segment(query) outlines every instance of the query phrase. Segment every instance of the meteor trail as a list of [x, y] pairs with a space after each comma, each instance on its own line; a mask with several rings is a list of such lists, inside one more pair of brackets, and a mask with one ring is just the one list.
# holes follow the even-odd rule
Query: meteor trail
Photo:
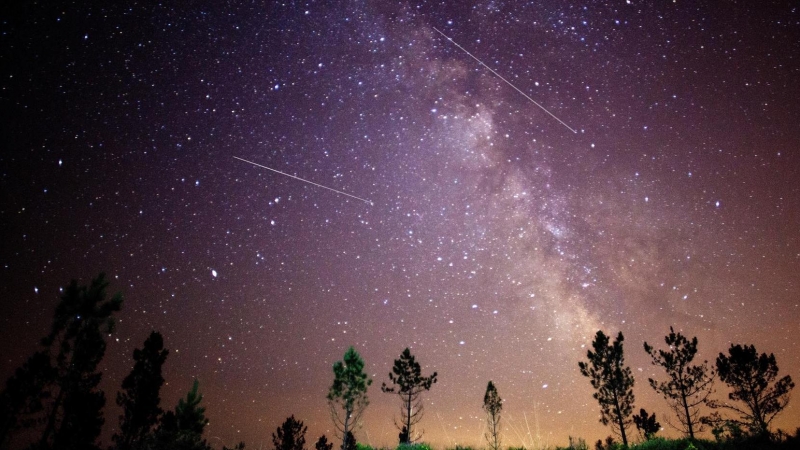
[[266, 166], [250, 161], [244, 159], [236, 156], [232, 156], [234, 158], [252, 165], [260, 167], [294, 179], [302, 181], [334, 192], [343, 195], [359, 200], [368, 204], [372, 206], [373, 205], [372, 201], [368, 200], [334, 189], [311, 181], [295, 176], [288, 174]]
[[432, 28], [464, 52], [491, 72], [534, 104], [552, 117], [568, 129], [574, 133], [578, 132], [571, 127], [525, 93], [503, 77], [472, 54], [441, 31], [434, 27]]

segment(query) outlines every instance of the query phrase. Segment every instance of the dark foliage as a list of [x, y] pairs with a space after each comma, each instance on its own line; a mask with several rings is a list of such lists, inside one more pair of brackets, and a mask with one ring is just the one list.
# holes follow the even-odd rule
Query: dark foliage
[[626, 429], [631, 423], [631, 416], [634, 400], [633, 387], [634, 381], [630, 368], [624, 366], [623, 341], [624, 335], [620, 332], [613, 344], [609, 345], [609, 339], [600, 329], [592, 343], [594, 351], [589, 350], [587, 354], [588, 362], [579, 362], [579, 367], [582, 374], [590, 379], [592, 386], [596, 391], [593, 396], [599, 403], [601, 407], [601, 423], [612, 426], [612, 430], [622, 439], [624, 447], [628, 445]]
[[348, 432], [344, 441], [348, 445], [341, 450], [357, 450], [358, 446], [358, 445], [357, 441], [352, 432]]
[[403, 426], [398, 435], [399, 444], [403, 444], [408, 442], [409, 440], [408, 429], [404, 426]]
[[41, 342], [46, 349], [36, 353], [8, 380], [6, 389], [0, 396], [0, 444], [5, 443], [18, 428], [41, 429], [41, 435], [35, 447], [39, 449], [97, 449], [96, 440], [104, 423], [102, 410], [105, 404], [105, 395], [98, 388], [102, 375], [96, 368], [106, 352], [105, 336], [114, 331], [113, 314], [121, 309], [122, 299], [119, 293], [107, 299], [106, 291], [108, 284], [104, 274], [100, 274], [89, 286], [80, 286], [74, 279], [65, 289], [56, 309], [50, 333]]
[[327, 397], [331, 415], [334, 425], [342, 440], [342, 449], [349, 448], [348, 436], [359, 422], [364, 411], [368, 405], [367, 388], [371, 385], [372, 381], [364, 371], [364, 361], [352, 346], [345, 353], [342, 361], [338, 361], [333, 365], [334, 380]]
[[680, 333], [675, 333], [671, 326], [670, 332], [665, 338], [665, 342], [669, 350], [656, 350], [645, 341], [644, 349], [652, 359], [652, 364], [664, 368], [669, 379], [667, 382], [658, 382], [651, 378], [649, 382], [652, 388], [661, 394], [666, 399], [678, 418], [679, 425], [672, 426], [691, 438], [695, 438], [695, 432], [703, 431], [702, 425], [703, 419], [700, 415], [699, 406], [707, 402], [709, 396], [712, 392], [712, 387], [714, 376], [706, 361], [701, 364], [692, 364], [697, 352], [698, 339], [695, 337], [690, 341]]
[[164, 382], [162, 375], [162, 366], [166, 359], [168, 351], [163, 348], [163, 338], [159, 332], [151, 332], [142, 349], [135, 349], [133, 356], [135, 363], [131, 372], [124, 380], [122, 384], [123, 392], [119, 392], [116, 399], [117, 405], [122, 407], [123, 413], [120, 417], [120, 433], [114, 435], [113, 439], [119, 450], [126, 450], [139, 448], [156, 425], [159, 417], [163, 411], [160, 407], [160, 390]]
[[392, 371], [389, 375], [389, 379], [394, 386], [389, 388], [384, 382], [381, 388], [384, 393], [396, 393], [401, 399], [401, 424], [396, 424], [401, 431], [405, 428], [406, 432], [400, 436], [407, 439], [401, 443], [409, 444], [421, 438], [421, 433], [413, 435], [413, 427], [421, 421], [423, 414], [423, 407], [420, 396], [422, 392], [429, 390], [433, 384], [437, 382], [437, 372], [427, 377], [421, 376], [421, 367], [407, 347], [401, 354], [399, 359], [395, 359]]
[[315, 450], [332, 450], [333, 446], [333, 442], [329, 443], [326, 436], [322, 434], [315, 444]]
[[305, 450], [305, 434], [308, 428], [303, 426], [303, 422], [295, 419], [293, 415], [284, 421], [284, 422], [272, 435], [274, 450]]
[[495, 386], [492, 381], [489, 381], [485, 392], [483, 403], [483, 408], [487, 415], [487, 424], [488, 430], [485, 436], [491, 450], [500, 450], [500, 424], [502, 405], [502, 401]]
[[642, 408], [640, 411], [639, 415], [633, 416], [633, 420], [636, 427], [645, 439], [649, 440], [653, 439], [656, 433], [661, 430], [661, 425], [656, 420], [655, 413], [649, 416], [646, 410]]
[[161, 450], [206, 450], [211, 448], [202, 437], [203, 431], [208, 422], [204, 415], [205, 407], [199, 406], [203, 396], [198, 392], [199, 382], [194, 380], [192, 389], [187, 394], [186, 399], [180, 399], [174, 411], [169, 411], [162, 415], [159, 427], [155, 434], [151, 448]]
[[42, 422], [39, 414], [43, 411], [44, 403], [47, 399], [43, 388], [56, 377], [56, 373], [50, 362], [50, 358], [47, 353], [41, 351], [35, 353], [23, 364], [7, 382], [5, 390], [0, 395], [0, 448], [4, 448], [11, 439], [12, 435], [21, 428], [31, 428]]
[[605, 441], [600, 440], [596, 441], [595, 446], [595, 450], [616, 450], [619, 446], [612, 436], [608, 436]]
[[728, 396], [729, 400], [742, 403], [744, 405], [718, 402], [709, 402], [709, 406], [733, 411], [739, 415], [738, 423], [748, 428], [751, 435], [768, 435], [770, 422], [788, 405], [790, 392], [794, 387], [794, 383], [789, 375], [778, 379], [778, 367], [774, 355], [764, 353], [758, 354], [754, 346], [731, 345], [728, 355], [720, 353], [716, 360], [717, 374], [732, 390]]

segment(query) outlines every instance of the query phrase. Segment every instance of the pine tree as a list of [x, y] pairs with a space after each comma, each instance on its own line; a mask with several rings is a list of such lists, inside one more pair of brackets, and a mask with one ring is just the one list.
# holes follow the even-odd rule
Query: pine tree
[[344, 442], [348, 443], [346, 445], [342, 450], [357, 450], [358, 447], [356, 438], [355, 437], [352, 432], [348, 431], [348, 432], [345, 440], [344, 438]]
[[112, 437], [119, 450], [126, 450], [138, 448], [157, 423], [158, 418], [163, 411], [160, 407], [160, 389], [164, 381], [162, 374], [162, 366], [168, 354], [168, 350], [163, 348], [163, 339], [160, 333], [153, 331], [144, 343], [143, 349], [134, 349], [133, 356], [135, 363], [131, 372], [124, 380], [122, 386], [123, 392], [118, 392], [116, 401], [118, 406], [122, 407], [124, 413], [120, 417], [120, 434], [116, 434]]
[[501, 446], [500, 437], [500, 424], [502, 405], [502, 401], [495, 386], [492, 381], [489, 381], [486, 390], [483, 401], [483, 408], [487, 415], [487, 421], [488, 431], [485, 436], [489, 444], [490, 450], [500, 450]]
[[628, 445], [626, 429], [631, 423], [631, 416], [634, 400], [633, 388], [634, 380], [630, 368], [624, 366], [623, 341], [625, 336], [620, 332], [613, 344], [609, 346], [609, 339], [600, 329], [592, 343], [594, 351], [589, 350], [587, 354], [588, 362], [579, 362], [579, 367], [582, 375], [590, 378], [592, 386], [596, 391], [593, 397], [599, 402], [601, 409], [601, 417], [600, 422], [606, 425], [611, 425], [612, 431], [622, 439], [624, 447]]
[[45, 349], [36, 353], [8, 380], [5, 391], [0, 394], [0, 444], [5, 443], [17, 428], [41, 429], [41, 436], [35, 446], [39, 449], [97, 449], [96, 441], [104, 421], [102, 410], [105, 404], [105, 394], [97, 388], [103, 375], [96, 369], [106, 350], [105, 336], [113, 332], [114, 326], [113, 314], [121, 309], [122, 298], [119, 293], [108, 299], [106, 293], [108, 284], [103, 273], [86, 286], [80, 286], [74, 279], [65, 289], [56, 309], [50, 333], [40, 342]]
[[292, 414], [272, 435], [274, 450], [305, 450], [305, 434], [307, 430], [302, 421], [297, 421]]
[[408, 430], [406, 426], [402, 426], [402, 427], [399, 434], [398, 435], [398, 440], [401, 445], [406, 443], [409, 442], [409, 437]]
[[654, 413], [648, 416], [647, 410], [641, 408], [639, 415], [633, 416], [633, 422], [642, 435], [647, 440], [651, 440], [655, 435], [661, 429], [661, 425], [657, 421]]
[[707, 361], [695, 365], [691, 364], [697, 352], [697, 338], [695, 337], [690, 341], [680, 333], [676, 334], [670, 326], [670, 334], [664, 337], [669, 351], [661, 350], [657, 351], [645, 341], [644, 350], [652, 358], [652, 364], [663, 367], [669, 377], [669, 381], [659, 383], [650, 377], [649, 383], [653, 389], [662, 394], [678, 417], [680, 426], [672, 426], [694, 440], [695, 432], [703, 431], [699, 406], [706, 403], [711, 392], [714, 376], [713, 372], [708, 368]]
[[345, 353], [342, 361], [338, 361], [333, 365], [334, 380], [327, 396], [328, 403], [335, 428], [339, 432], [342, 439], [342, 449], [348, 449], [348, 435], [359, 424], [363, 413], [368, 405], [367, 388], [371, 385], [372, 381], [364, 371], [364, 361], [352, 346]]
[[384, 382], [381, 388], [383, 392], [397, 394], [401, 399], [401, 416], [402, 424], [395, 424], [399, 430], [405, 429], [406, 434], [400, 436], [407, 439], [400, 444], [409, 444], [420, 438], [421, 434], [414, 436], [412, 433], [413, 427], [421, 421], [423, 413], [423, 407], [420, 396], [422, 392], [430, 390], [431, 386], [437, 381], [437, 372], [427, 377], [421, 376], [421, 368], [407, 347], [401, 354], [400, 358], [394, 361], [394, 365], [389, 377], [394, 386], [390, 388]]
[[332, 450], [333, 446], [333, 442], [329, 443], [326, 436], [322, 434], [315, 444], [315, 450]]
[[56, 378], [56, 373], [50, 362], [50, 357], [45, 351], [40, 351], [33, 354], [7, 381], [5, 390], [0, 393], [0, 448], [10, 448], [6, 444], [10, 443], [12, 435], [21, 428], [30, 428], [41, 422], [41, 416], [47, 396], [43, 389]]
[[201, 436], [208, 421], [205, 416], [205, 407], [200, 406], [203, 396], [198, 392], [199, 382], [195, 378], [192, 388], [187, 394], [185, 399], [181, 398], [173, 411], [169, 411], [162, 415], [159, 427], [154, 436], [154, 442], [149, 446], [155, 449], [162, 450], [207, 450], [211, 448]]
[[713, 401], [709, 402], [709, 406], [716, 408], [724, 408], [740, 414], [738, 423], [749, 428], [751, 435], [768, 435], [770, 423], [787, 405], [790, 397], [790, 392], [795, 386], [789, 374], [777, 380], [778, 368], [774, 355], [763, 353], [759, 355], [754, 346], [731, 345], [728, 356], [720, 353], [716, 360], [717, 375], [732, 389], [728, 396], [730, 400], [743, 403], [744, 406]]
[[199, 387], [199, 381], [195, 378], [192, 389], [187, 394], [186, 400], [180, 398], [175, 410], [175, 414], [177, 425], [179, 430], [185, 430], [198, 435], [202, 434], [204, 429], [208, 422], [204, 414], [206, 408], [199, 405], [203, 397], [198, 391]]

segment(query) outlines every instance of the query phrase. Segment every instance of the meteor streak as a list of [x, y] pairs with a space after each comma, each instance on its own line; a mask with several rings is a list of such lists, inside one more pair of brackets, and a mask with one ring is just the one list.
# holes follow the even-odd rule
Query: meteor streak
[[526, 98], [531, 102], [548, 114], [568, 129], [574, 133], [578, 132], [571, 127], [525, 93], [499, 74], [452, 39], [441, 31], [434, 27], [431, 27], [436, 31], [472, 58], [499, 78]]
[[373, 205], [372, 201], [368, 200], [334, 189], [311, 181], [292, 175], [288, 174], [266, 166], [250, 161], [244, 159], [236, 156], [232, 156], [234, 158], [252, 165], [266, 169], [291, 178], [322, 188], [332, 191], [336, 193], [350, 197], [359, 200], [368, 204], [372, 206]]

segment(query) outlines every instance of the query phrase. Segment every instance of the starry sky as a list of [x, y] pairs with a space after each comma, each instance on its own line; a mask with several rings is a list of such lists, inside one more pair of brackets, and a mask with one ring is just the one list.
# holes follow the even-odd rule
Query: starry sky
[[[800, 379], [800, 52], [800, 9], [794, 2], [494, 1], [462, 2], [34, 2], [4, 8], [0, 29], [0, 102], [3, 149], [0, 153], [0, 295], [0, 375], [4, 380], [32, 353], [49, 327], [60, 288], [75, 277], [85, 284], [103, 270], [125, 300], [102, 367], [108, 402], [104, 440], [114, 432], [119, 414], [112, 399], [132, 365], [131, 355], [153, 329], [162, 332], [169, 350], [161, 405], [170, 409], [198, 377], [210, 421], [205, 433], [212, 445], [270, 445], [270, 434], [291, 413], [309, 426], [308, 441], [333, 432], [325, 400], [335, 362], [354, 344], [375, 382], [358, 440], [375, 446], [396, 444], [399, 399], [379, 392], [394, 360], [408, 345], [427, 374], [437, 370], [440, 381], [425, 395], [424, 440], [436, 446], [483, 445], [482, 399], [487, 381], [493, 379], [504, 401], [504, 440], [507, 445], [565, 444], [570, 434], [592, 442], [611, 433], [598, 422], [599, 409], [577, 367], [597, 330], [625, 333], [627, 358], [636, 378], [636, 405], [666, 416], [668, 405], [649, 388], [646, 378], [660, 375], [641, 348], [643, 340], [660, 347], [670, 327], [700, 339], [700, 358], [712, 360], [732, 343], [754, 344], [759, 351], [774, 352], [782, 373]], [[791, 431], [800, 424], [797, 398], [773, 424]], [[237, 160], [236, 156], [368, 201], [353, 198]], [[435, 30], [441, 31], [525, 94], [518, 92]], [[719, 399], [728, 391], [718, 382]]]

